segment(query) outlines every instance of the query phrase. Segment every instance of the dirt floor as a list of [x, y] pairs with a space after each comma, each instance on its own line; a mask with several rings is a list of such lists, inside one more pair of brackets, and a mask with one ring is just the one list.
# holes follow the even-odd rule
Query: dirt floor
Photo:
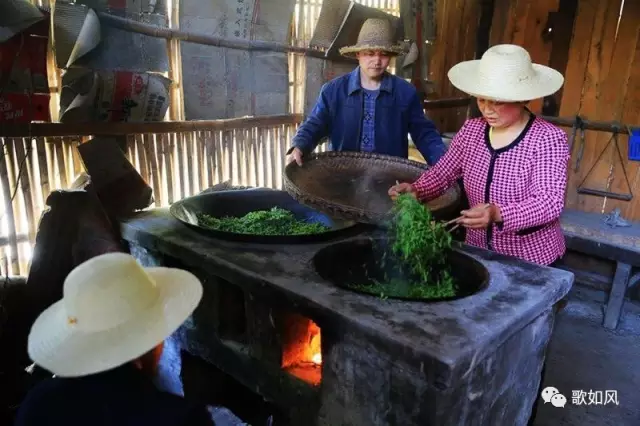
[[[638, 365], [640, 358], [640, 305], [626, 301], [624, 308], [624, 316], [617, 330], [610, 331], [602, 327], [604, 294], [575, 286], [570, 296], [570, 300], [564, 311], [559, 315], [551, 342], [544, 387], [553, 386], [568, 399], [565, 407], [555, 407], [549, 403], [539, 405], [535, 426], [640, 426], [640, 404], [638, 404], [638, 390], [640, 386], [640, 369]], [[596, 396], [596, 391], [616, 391], [619, 405], [589, 403], [589, 390]], [[578, 404], [572, 403], [572, 393], [586, 392], [585, 401]]]

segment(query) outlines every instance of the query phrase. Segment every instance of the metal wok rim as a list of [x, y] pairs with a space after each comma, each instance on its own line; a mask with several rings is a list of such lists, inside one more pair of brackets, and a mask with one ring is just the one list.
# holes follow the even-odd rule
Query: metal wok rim
[[[284, 191], [267, 188], [257, 188], [253, 189], [233, 189], [194, 195], [177, 201], [171, 204], [169, 211], [173, 218], [200, 234], [226, 241], [266, 244], [285, 244], [318, 243], [334, 240], [344, 235], [355, 235], [367, 228], [367, 225], [350, 220], [338, 219], [332, 217], [326, 213], [300, 203]], [[246, 191], [258, 191], [263, 192], [272, 191], [287, 195], [304, 208], [330, 218], [332, 222], [339, 225], [321, 233], [294, 235], [267, 235], [236, 233], [212, 229], [192, 223], [184, 219], [179, 209], [183, 209], [195, 213], [208, 213], [201, 211], [195, 211], [191, 208], [187, 208], [187, 205], [195, 200], [206, 198], [212, 198], [231, 193], [240, 193]]]
[[[490, 281], [490, 277], [488, 268], [471, 254], [465, 251], [463, 245], [458, 243], [454, 243], [451, 248], [451, 252], [457, 255], [465, 258], [476, 267], [479, 267], [484, 273], [481, 281], [478, 285], [476, 290], [469, 294], [437, 298], [419, 298], [403, 296], [393, 296], [385, 295], [385, 299], [401, 302], [407, 302], [431, 304], [445, 302], [452, 302], [469, 298], [475, 296], [484, 291], [489, 287]], [[341, 290], [355, 293], [371, 297], [378, 297], [375, 293], [350, 287], [349, 285], [338, 284], [332, 280], [326, 278], [318, 270], [317, 260], [319, 255], [324, 254], [334, 246], [352, 244], [357, 245], [362, 243], [366, 243], [374, 244], [375, 242], [384, 240], [389, 241], [389, 239], [381, 236], [362, 236], [342, 241], [338, 241], [333, 244], [327, 245], [316, 252], [311, 259], [311, 263], [315, 273], [324, 281], [333, 286]]]

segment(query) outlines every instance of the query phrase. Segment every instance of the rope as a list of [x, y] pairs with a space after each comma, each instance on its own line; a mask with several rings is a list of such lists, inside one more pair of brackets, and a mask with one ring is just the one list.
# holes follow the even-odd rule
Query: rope
[[569, 142], [569, 152], [573, 152], [573, 147], [575, 139], [578, 129], [580, 129], [583, 133], [584, 131], [584, 123], [582, 119], [579, 115], [575, 115], [574, 123], [572, 127], [572, 131]]
[[627, 186], [629, 190], [629, 194], [633, 196], [632, 188], [630, 184], [624, 163], [623, 157], [620, 150], [618, 142], [618, 134], [622, 128], [622, 125], [615, 123], [612, 126], [612, 135], [609, 141], [585, 176], [581, 182], [578, 187], [582, 188], [584, 183], [607, 150], [611, 142], [615, 140], [615, 145], [618, 156], [620, 160], [623, 171], [624, 176]]

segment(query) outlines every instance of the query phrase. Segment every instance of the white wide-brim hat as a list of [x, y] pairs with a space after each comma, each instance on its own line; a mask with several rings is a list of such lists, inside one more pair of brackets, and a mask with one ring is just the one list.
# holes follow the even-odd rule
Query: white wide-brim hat
[[545, 97], [558, 91], [564, 83], [564, 78], [561, 73], [547, 66], [532, 63], [529, 53], [523, 48], [516, 45], [504, 44], [491, 47], [485, 52], [480, 60], [472, 60], [459, 63], [452, 67], [448, 73], [448, 78], [456, 88], [472, 96], [496, 101], [513, 102], [528, 101]]
[[131, 361], [148, 352], [169, 337], [191, 314], [197, 306], [202, 296], [202, 285], [194, 275], [184, 270], [161, 267], [142, 268], [131, 255], [123, 253], [109, 253], [88, 260], [71, 271], [64, 283], [63, 298], [45, 310], [36, 320], [31, 329], [28, 340], [28, 353], [34, 363], [61, 377], [83, 376], [109, 370]]

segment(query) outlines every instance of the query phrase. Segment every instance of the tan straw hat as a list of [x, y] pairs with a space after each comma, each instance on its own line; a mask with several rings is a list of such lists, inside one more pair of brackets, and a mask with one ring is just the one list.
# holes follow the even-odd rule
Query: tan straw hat
[[385, 19], [367, 19], [362, 26], [358, 36], [356, 45], [342, 47], [339, 51], [343, 56], [353, 57], [358, 52], [365, 50], [379, 50], [387, 52], [394, 55], [403, 54], [405, 49], [401, 46], [393, 43], [393, 32], [392, 27], [389, 21]]
[[38, 365], [61, 377], [83, 376], [112, 369], [137, 358], [154, 348], [169, 336], [184, 322], [197, 306], [202, 296], [201, 282], [191, 273], [177, 269], [160, 267], [142, 268], [131, 255], [123, 253], [109, 253], [91, 259], [81, 264], [69, 273], [64, 283], [63, 298], [45, 310], [36, 320], [32, 327], [28, 341], [28, 353], [32, 360]]
[[504, 44], [491, 47], [485, 52], [480, 60], [473, 60], [460, 63], [452, 67], [448, 74], [449, 79], [456, 88], [472, 96], [499, 101], [510, 102], [529, 101], [551, 95], [560, 89], [564, 81], [562, 74], [551, 68], [538, 64], [533, 64], [529, 54], [525, 49], [516, 45]]

